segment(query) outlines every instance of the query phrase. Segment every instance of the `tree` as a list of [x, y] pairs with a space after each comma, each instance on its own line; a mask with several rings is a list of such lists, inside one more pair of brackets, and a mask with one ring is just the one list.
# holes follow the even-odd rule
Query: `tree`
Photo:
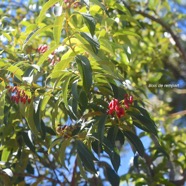
[[[185, 136], [185, 129], [178, 130], [175, 121], [183, 122], [185, 111], [178, 112], [178, 107], [170, 108], [178, 92], [184, 95], [184, 90], [179, 89], [179, 80], [185, 81], [185, 70], [182, 66], [186, 60], [185, 45], [179, 36], [179, 30], [176, 26], [177, 22], [185, 17], [185, 15], [172, 13], [168, 1], [139, 1], [109, 0], [105, 1], [91, 0], [74, 1], [70, 0], [51, 0], [47, 1], [30, 1], [29, 3], [1, 2], [1, 23], [0, 96], [0, 155], [1, 159], [0, 184], [5, 185], [22, 185], [26, 184], [35, 185], [85, 185], [104, 185], [109, 183], [114, 186], [127, 183], [138, 185], [183, 185], [186, 179]], [[127, 174], [118, 174], [121, 160], [121, 154], [125, 149], [125, 144], [130, 144], [134, 157], [133, 162]], [[141, 139], [147, 135], [151, 143], [149, 148], [145, 149]], [[185, 104], [181, 96], [181, 105]]]

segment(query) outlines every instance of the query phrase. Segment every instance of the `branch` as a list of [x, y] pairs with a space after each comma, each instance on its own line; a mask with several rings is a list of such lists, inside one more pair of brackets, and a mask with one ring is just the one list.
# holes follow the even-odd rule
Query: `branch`
[[52, 178], [47, 177], [43, 175], [37, 176], [31, 174], [25, 173], [18, 173], [14, 172], [13, 174], [16, 176], [21, 177], [29, 177], [37, 179], [42, 178], [49, 181], [57, 184], [57, 183], [61, 185], [61, 186], [62, 186], [65, 184], [62, 185], [62, 183], [57, 180], [56, 180]]
[[71, 185], [69, 186], [76, 186], [76, 175], [77, 161], [77, 157], [76, 157], [74, 166], [73, 171], [72, 180], [71, 181]]
[[174, 117], [173, 118], [179, 115], [182, 116], [186, 115], [186, 110], [181, 110], [183, 111], [179, 111], [170, 115], [170, 117]]
[[138, 11], [136, 10], [132, 10], [127, 4], [124, 0], [122, 0], [122, 1], [125, 6], [129, 11], [132, 15], [132, 11], [141, 15], [144, 17], [148, 18], [153, 21], [159, 24], [170, 34], [174, 41], [178, 49], [182, 56], [184, 61], [186, 62], [186, 54], [185, 50], [181, 44], [179, 40], [179, 38], [173, 31], [170, 26], [161, 20], [162, 19], [156, 18], [143, 11], [139, 10]]
[[160, 19], [158, 18], [156, 18], [150, 15], [145, 12], [138, 10], [140, 11], [136, 11], [135, 9], [135, 12], [145, 17], [150, 19], [155, 22], [159, 24], [169, 33], [170, 33], [171, 36], [175, 42], [175, 43], [181, 54], [185, 62], [186, 62], [186, 54], [185, 50], [182, 46], [179, 40], [179, 38], [173, 31], [169, 25], [168, 25]]

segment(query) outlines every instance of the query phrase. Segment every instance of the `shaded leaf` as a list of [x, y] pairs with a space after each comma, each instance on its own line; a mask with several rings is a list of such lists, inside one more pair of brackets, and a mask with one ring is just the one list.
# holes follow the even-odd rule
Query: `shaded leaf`
[[95, 36], [93, 37], [90, 35], [86, 33], [82, 32], [80, 32], [80, 34], [87, 42], [88, 40], [88, 42], [91, 46], [95, 54], [97, 54], [100, 47], [100, 46], [96, 37]]
[[106, 173], [107, 177], [107, 178], [111, 184], [113, 186], [119, 186], [120, 180], [120, 178], [113, 169], [109, 166], [108, 166], [106, 167], [105, 168]]
[[86, 169], [93, 173], [97, 173], [96, 172], [93, 161], [96, 160], [97, 160], [94, 156], [92, 152], [86, 147], [84, 143], [80, 141], [76, 141], [77, 146], [77, 150], [78, 154]]
[[95, 30], [95, 23], [96, 25], [94, 18], [89, 14], [82, 13], [81, 15], [82, 15], [88, 28], [89, 28], [89, 30], [92, 36], [93, 37]]
[[90, 63], [90, 61], [85, 56], [79, 55], [77, 56], [76, 57], [76, 61], [78, 65], [78, 67], [80, 74], [81, 77], [83, 82], [83, 86], [86, 92], [88, 93], [90, 90], [92, 83], [92, 69]]
[[107, 114], [105, 114], [100, 117], [99, 118], [98, 125], [97, 123], [98, 127], [98, 135], [100, 143], [102, 144], [103, 139], [104, 137], [105, 127], [105, 123], [107, 119]]
[[143, 157], [144, 153], [145, 150], [143, 145], [141, 141], [138, 136], [137, 136], [133, 133], [129, 131], [125, 131], [123, 132], [124, 134], [127, 138], [131, 144], [132, 145], [133, 145], [135, 149], [139, 154], [139, 155]]
[[35, 147], [31, 140], [30, 139], [28, 135], [28, 133], [24, 132], [22, 132], [22, 134], [25, 144], [29, 147], [31, 151], [35, 152]]

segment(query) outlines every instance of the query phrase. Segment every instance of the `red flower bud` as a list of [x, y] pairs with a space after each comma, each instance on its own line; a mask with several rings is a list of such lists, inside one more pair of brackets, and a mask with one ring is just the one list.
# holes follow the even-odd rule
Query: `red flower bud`
[[42, 45], [40, 46], [39, 46], [37, 50], [38, 50], [39, 53], [44, 53], [48, 50], [48, 46], [46, 45]]

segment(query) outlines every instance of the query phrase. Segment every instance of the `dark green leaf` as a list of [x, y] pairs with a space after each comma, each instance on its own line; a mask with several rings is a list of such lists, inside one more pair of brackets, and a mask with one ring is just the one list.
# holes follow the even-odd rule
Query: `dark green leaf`
[[34, 117], [33, 116], [34, 122], [38, 131], [41, 132], [41, 114], [40, 109], [42, 102], [42, 101], [40, 98], [36, 104], [35, 102], [35, 110], [33, 115]]
[[98, 136], [101, 144], [102, 144], [104, 136], [105, 128], [105, 123], [107, 119], [107, 114], [102, 115], [99, 119], [98, 124]]
[[76, 141], [77, 146], [77, 150], [78, 154], [86, 169], [90, 171], [91, 172], [96, 173], [96, 172], [93, 161], [96, 160], [97, 160], [92, 153], [85, 145], [84, 143], [80, 141]]
[[25, 118], [29, 127], [33, 133], [34, 134], [37, 136], [38, 135], [38, 131], [35, 123], [34, 116], [35, 110], [34, 112], [33, 103], [33, 100], [28, 104], [25, 115], [27, 117]]
[[28, 133], [24, 132], [22, 132], [22, 134], [25, 144], [29, 147], [31, 151], [35, 152], [35, 147], [31, 140], [30, 139], [28, 135]]
[[103, 149], [100, 143], [98, 143], [100, 142], [96, 140], [92, 142], [92, 148], [96, 154], [101, 155], [99, 154], [103, 152]]
[[131, 144], [139, 154], [139, 155], [143, 157], [144, 153], [145, 149], [144, 151], [144, 147], [141, 141], [138, 136], [137, 136], [133, 133], [129, 131], [125, 131], [123, 132], [124, 134], [127, 138]]
[[59, 150], [59, 158], [60, 162], [64, 167], [65, 165], [65, 161], [66, 153], [65, 155], [66, 151], [66, 149], [70, 144], [70, 140], [72, 139], [68, 139], [64, 140], [63, 142], [61, 142]]
[[107, 178], [111, 184], [113, 186], [119, 186], [120, 180], [120, 178], [113, 169], [109, 166], [105, 167]]
[[[147, 117], [143, 115], [132, 112], [130, 112], [131, 117], [132, 116], [143, 125], [141, 126], [144, 127], [149, 131], [147, 132], [150, 132], [157, 136], [157, 129], [155, 124], [153, 120], [148, 116]], [[133, 123], [136, 124], [136, 123], [137, 122]]]
[[42, 139], [44, 140], [46, 136], [46, 127], [44, 122], [41, 118], [41, 129]]
[[76, 61], [78, 65], [78, 67], [80, 74], [81, 78], [82, 78], [84, 90], [88, 93], [90, 90], [92, 83], [92, 69], [90, 63], [90, 61], [85, 56], [79, 55], [77, 56], [76, 57]]
[[118, 126], [116, 125], [110, 128], [109, 129], [107, 134], [107, 138], [114, 147], [116, 139], [116, 138], [118, 131]]
[[97, 54], [100, 47], [100, 46], [96, 37], [95, 36], [93, 37], [90, 35], [86, 33], [82, 32], [80, 34], [87, 42], [88, 40], [88, 42], [91, 46], [95, 54]]
[[45, 129], [48, 134], [52, 135], [56, 135], [55, 131], [51, 128], [47, 126], [45, 126]]
[[90, 32], [92, 36], [93, 37], [95, 30], [95, 24], [96, 24], [94, 19], [90, 14], [86, 14], [85, 13], [81, 14], [83, 17], [87, 26], [88, 27]]

